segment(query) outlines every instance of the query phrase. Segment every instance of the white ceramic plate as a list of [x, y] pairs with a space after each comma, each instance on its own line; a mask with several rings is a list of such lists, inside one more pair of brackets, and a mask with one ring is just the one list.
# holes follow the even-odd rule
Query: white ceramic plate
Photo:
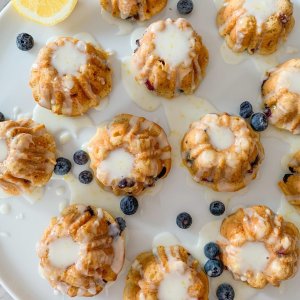
[[[106, 22], [101, 15], [98, 0], [80, 1], [73, 14], [64, 22], [54, 27], [43, 27], [26, 20], [19, 16], [10, 5], [0, 14], [0, 109], [8, 118], [14, 118], [18, 108], [23, 113], [31, 113], [35, 105], [28, 84], [30, 68], [39, 50], [50, 37], [60, 35], [68, 36], [87, 31], [106, 49], [111, 49], [116, 53], [112, 58], [112, 65], [114, 73], [114, 87], [107, 107], [100, 112], [93, 110], [89, 114], [94, 124], [98, 124], [120, 113], [130, 113], [146, 117], [159, 123], [169, 133], [170, 129], [162, 107], [154, 112], [146, 112], [135, 105], [128, 96], [121, 80], [121, 58], [131, 54], [130, 35], [117, 35], [118, 30], [116, 26]], [[203, 188], [192, 183], [186, 170], [175, 161], [173, 169], [167, 178], [155, 191], [140, 198], [140, 208], [137, 214], [126, 219], [128, 225], [127, 236], [127, 263], [117, 282], [94, 299], [121, 299], [128, 265], [139, 252], [151, 249], [153, 237], [163, 231], [168, 231], [177, 236], [182, 243], [189, 245], [197, 245], [199, 232], [206, 223], [217, 219], [208, 213], [208, 200], [213, 197]], [[61, 300], [63, 296], [54, 294], [48, 283], [39, 276], [35, 246], [51, 217], [59, 213], [59, 204], [66, 199], [70, 199], [69, 189], [62, 195], [57, 195], [57, 188], [64, 184], [60, 181], [51, 181], [48, 186], [44, 199], [32, 205], [22, 198], [8, 199], [1, 200], [0, 205], [8, 203], [12, 209], [8, 215], [0, 215], [0, 280], [15, 299], [26, 300]], [[223, 40], [219, 37], [215, 23], [216, 8], [212, 0], [195, 1], [194, 13], [187, 18], [201, 35], [210, 53], [210, 61], [205, 80], [196, 94], [210, 101], [218, 110], [237, 114], [240, 102], [247, 99], [258, 105], [262, 75], [255, 65], [252, 59], [247, 59], [241, 63], [235, 65], [224, 63], [220, 50]], [[281, 165], [281, 158], [289, 152], [289, 145], [276, 137], [277, 133], [271, 130], [272, 134], [264, 133], [262, 141], [265, 148], [266, 156], [258, 178], [250, 184], [247, 189], [233, 197], [227, 208], [227, 214], [237, 207], [255, 204], [264, 204], [277, 211], [281, 203], [281, 194], [276, 184], [285, 172]], [[299, 298], [297, 291], [300, 273], [296, 277], [284, 283], [280, 289], [269, 287], [254, 295], [251, 299], [286, 299], [295, 300]], [[77, 138], [63, 146], [59, 146], [59, 151], [69, 158], [95, 132], [95, 127], [80, 132]], [[32, 51], [24, 52], [18, 50], [15, 43], [16, 35], [21, 32], [28, 32], [35, 38], [35, 46]], [[295, 8], [296, 26], [287, 43], [288, 46], [300, 48], [300, 0], [294, 0]], [[189, 230], [181, 230], [176, 225], [176, 215], [184, 210], [192, 214], [193, 224]], [[176, 0], [170, 0], [167, 8], [153, 20], [169, 17], [177, 18]], [[296, 57], [299, 53], [288, 54], [283, 50], [277, 58], [281, 62], [288, 58]], [[271, 67], [277, 59], [269, 61]], [[225, 198], [220, 193], [215, 198]], [[245, 300], [240, 294], [237, 300]], [[211, 299], [215, 299], [213, 288]]]

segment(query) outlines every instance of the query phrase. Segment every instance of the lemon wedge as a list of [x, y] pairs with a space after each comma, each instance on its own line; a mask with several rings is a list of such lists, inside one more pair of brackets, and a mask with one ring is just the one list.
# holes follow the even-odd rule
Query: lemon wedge
[[44, 25], [54, 25], [66, 19], [72, 12], [77, 4], [78, 0], [11, 0], [14, 7], [18, 12], [18, 13], [27, 18], [36, 22], [40, 23]]

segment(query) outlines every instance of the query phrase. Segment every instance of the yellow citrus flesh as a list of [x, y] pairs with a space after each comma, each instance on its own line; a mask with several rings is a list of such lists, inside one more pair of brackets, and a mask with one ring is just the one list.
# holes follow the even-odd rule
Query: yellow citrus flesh
[[64, 20], [71, 14], [74, 9], [76, 5], [78, 0], [12, 0], [13, 5], [18, 12], [23, 16], [29, 19], [45, 25], [54, 25]]

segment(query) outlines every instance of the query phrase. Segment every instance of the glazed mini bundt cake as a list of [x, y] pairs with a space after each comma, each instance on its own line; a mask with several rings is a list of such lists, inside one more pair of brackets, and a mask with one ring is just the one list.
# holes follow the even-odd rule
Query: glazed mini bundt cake
[[185, 299], [208, 300], [209, 285], [208, 280], [204, 272], [202, 271], [198, 261], [193, 258], [182, 246], [175, 246], [167, 247], [159, 246], [152, 252], [146, 252], [138, 255], [131, 267], [126, 279], [123, 300], [150, 299], [158, 299], [162, 300], [171, 299]]
[[37, 250], [40, 261], [40, 267], [42, 276], [49, 281], [52, 287], [62, 293], [71, 297], [79, 296], [90, 297], [94, 296], [101, 292], [106, 284], [115, 281], [123, 266], [125, 255], [125, 247], [124, 234], [120, 229], [119, 225], [109, 213], [99, 208], [81, 205], [73, 205], [64, 209], [60, 217], [56, 217], [52, 219], [50, 225], [44, 233], [38, 245]]
[[250, 54], [258, 53], [264, 55], [270, 54], [276, 51], [281, 42], [285, 40], [294, 26], [295, 21], [293, 15], [293, 3], [289, 0], [225, 0], [223, 5], [219, 11], [217, 17], [217, 23], [220, 35], [225, 38], [227, 45], [235, 52], [241, 52], [246, 51]]
[[222, 251], [221, 256], [223, 263], [233, 275], [236, 280], [240, 280], [246, 282], [251, 286], [255, 288], [263, 288], [268, 284], [275, 286], [279, 286], [281, 282], [294, 276], [297, 271], [297, 265], [299, 257], [299, 245], [300, 237], [298, 229], [294, 224], [287, 222], [279, 215], [274, 214], [270, 209], [264, 206], [254, 206], [252, 207], [238, 210], [223, 221], [220, 231], [225, 240], [219, 243]]
[[279, 182], [279, 186], [286, 197], [290, 204], [294, 205], [300, 213], [300, 150], [293, 155], [293, 156], [288, 165], [289, 169], [291, 172], [291, 174], [286, 174], [283, 178], [283, 180]]
[[191, 94], [197, 89], [205, 74], [206, 67], [208, 63], [208, 52], [202, 41], [201, 37], [197, 34], [189, 23], [184, 19], [180, 18], [176, 20], [168, 19], [164, 21], [159, 21], [154, 23], [149, 26], [144, 35], [138, 42], [138, 48], [133, 55], [132, 62], [133, 66], [137, 73], [136, 80], [150, 91], [154, 92], [158, 95], [167, 98], [172, 98], [180, 93]]
[[31, 120], [26, 120], [12, 121], [8, 121], [0, 122], [0, 142], [1, 146], [0, 175], [0, 188], [6, 195], [16, 196], [25, 193], [31, 193], [35, 188], [44, 186], [50, 179], [52, 175], [56, 161], [55, 157], [56, 147], [54, 138], [47, 131], [44, 125], [38, 124]]
[[117, 195], [124, 194], [129, 194], [138, 195], [147, 188], [154, 186], [156, 181], [167, 176], [171, 167], [171, 148], [164, 131], [160, 126], [153, 122], [149, 121], [142, 117], [138, 117], [127, 114], [122, 114], [117, 116], [108, 124], [98, 129], [96, 134], [89, 143], [88, 150], [90, 156], [92, 169], [101, 186], [105, 189], [111, 191]]
[[182, 140], [181, 147], [183, 163], [188, 169], [196, 182], [203, 184], [217, 191], [224, 192], [231, 192], [239, 190], [246, 186], [250, 181], [256, 177], [260, 165], [264, 157], [264, 150], [258, 133], [254, 132], [245, 120], [237, 116], [231, 116], [226, 113], [221, 114], [208, 114], [204, 116], [198, 121], [191, 124], [189, 129]]
[[153, 0], [142, 1], [134, 0], [99, 0], [103, 8], [115, 17], [123, 19], [131, 19], [135, 20], [144, 21], [149, 19], [160, 12], [164, 9], [168, 1], [166, 0], [159, 0], [161, 1]]
[[270, 114], [269, 119], [270, 123], [279, 128], [287, 130], [294, 134], [300, 134], [300, 59], [291, 59], [271, 71], [267, 75], [267, 79], [263, 82], [262, 89], [262, 94], [264, 103], [267, 108], [270, 108]]
[[35, 101], [44, 108], [51, 110], [56, 114], [62, 114], [68, 116], [77, 116], [86, 113], [90, 108], [98, 106], [102, 98], [106, 97], [110, 93], [112, 86], [112, 73], [108, 65], [108, 54], [102, 49], [91, 44], [69, 37], [64, 38], [59, 38], [52, 42], [48, 43], [45, 47], [41, 49], [36, 62], [32, 67], [30, 83]]

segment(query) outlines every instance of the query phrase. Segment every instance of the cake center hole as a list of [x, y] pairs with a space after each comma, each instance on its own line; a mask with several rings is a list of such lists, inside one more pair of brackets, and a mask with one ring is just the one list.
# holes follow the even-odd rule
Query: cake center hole
[[242, 273], [244, 273], [244, 274], [248, 271], [252, 271], [256, 273], [259, 273], [264, 271], [269, 261], [269, 257], [270, 255], [264, 244], [265, 243], [257, 242], [248, 242], [250, 243], [246, 243], [241, 247], [238, 249], [236, 257], [237, 261], [241, 268]]
[[124, 149], [123, 148], [119, 148], [109, 153], [105, 160], [102, 161], [99, 166], [98, 169], [102, 174], [106, 174], [110, 180], [108, 181], [112, 181], [116, 179], [120, 180], [124, 178], [130, 178], [131, 176], [132, 170], [134, 166], [134, 156], [132, 155]]
[[49, 244], [49, 250], [48, 257], [51, 264], [56, 267], [64, 269], [70, 266], [76, 262], [78, 258], [80, 250], [79, 245], [78, 243], [75, 243], [71, 237], [64, 237], [56, 240]]
[[235, 138], [233, 132], [228, 127], [224, 127], [215, 125], [211, 125], [207, 130], [207, 134], [208, 134], [211, 145], [217, 150], [223, 150], [229, 148], [233, 143], [234, 145]]
[[155, 50], [156, 54], [160, 57], [160, 59], [164, 60], [173, 67], [175, 67], [189, 59], [189, 53], [191, 45], [192, 31], [189, 27], [184, 30], [177, 27], [176, 24], [170, 23], [172, 24], [166, 24], [164, 31], [154, 30], [156, 36], [154, 41], [155, 45]]
[[8, 147], [5, 139], [0, 139], [0, 162], [2, 162], [7, 158], [8, 152]]
[[64, 45], [57, 48], [54, 52], [52, 56], [52, 63], [53, 67], [57, 70], [60, 76], [68, 75], [72, 75], [76, 76], [80, 70], [81, 67], [87, 64], [87, 56], [84, 52], [84, 47], [79, 47], [84, 43], [78, 42], [75, 46], [72, 42], [66, 41]]

